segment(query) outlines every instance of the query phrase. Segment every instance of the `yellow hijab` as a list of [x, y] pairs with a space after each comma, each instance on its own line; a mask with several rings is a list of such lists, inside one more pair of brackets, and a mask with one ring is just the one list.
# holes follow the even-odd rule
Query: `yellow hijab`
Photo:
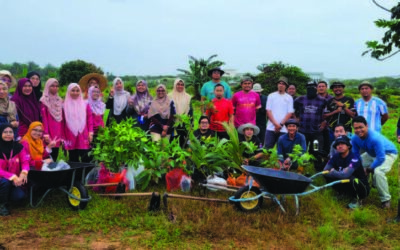
[[41, 122], [37, 122], [37, 121], [31, 123], [27, 132], [23, 137], [22, 140], [28, 142], [30, 151], [30, 155], [33, 160], [40, 160], [43, 158], [44, 148], [42, 139], [36, 139], [36, 140], [31, 137], [31, 133], [33, 129], [34, 128], [40, 125], [43, 130], [43, 125]]

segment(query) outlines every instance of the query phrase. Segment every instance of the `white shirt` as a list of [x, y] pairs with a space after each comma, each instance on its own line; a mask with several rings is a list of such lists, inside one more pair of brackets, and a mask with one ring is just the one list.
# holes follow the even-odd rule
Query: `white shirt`
[[[287, 93], [281, 94], [280, 95], [278, 91], [270, 94], [269, 93], [266, 106], [266, 110], [272, 111], [272, 115], [278, 123], [281, 123], [282, 121], [288, 113], [292, 113], [294, 112], [293, 105], [293, 98], [288, 94]], [[275, 127], [269, 119], [267, 125], [267, 130], [274, 131]], [[287, 131], [286, 126], [283, 126], [280, 132], [287, 133]]]

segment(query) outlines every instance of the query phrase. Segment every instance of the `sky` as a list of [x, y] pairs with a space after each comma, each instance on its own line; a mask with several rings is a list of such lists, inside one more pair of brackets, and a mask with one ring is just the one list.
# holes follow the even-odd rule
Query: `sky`
[[[361, 78], [400, 75], [400, 54], [382, 62], [360, 54], [366, 50], [366, 40], [380, 40], [384, 31], [377, 28], [373, 22], [381, 18], [390, 19], [390, 14], [377, 7], [371, 0], [339, 0], [331, 1], [309, 0], [185, 0], [0, 0], [1, 6], [2, 33], [0, 62], [5, 63], [33, 61], [44, 67], [48, 63], [58, 66], [67, 61], [79, 59], [94, 63], [105, 71], [118, 75], [151, 75], [178, 74], [177, 68], [188, 69], [188, 55], [198, 58], [207, 58], [214, 54], [218, 55], [217, 59], [226, 62], [223, 68], [236, 70], [242, 73], [257, 73], [257, 65], [279, 61], [302, 68], [306, 72], [322, 72], [326, 78]], [[377, 0], [381, 4], [391, 9], [398, 1], [386, 0]]]

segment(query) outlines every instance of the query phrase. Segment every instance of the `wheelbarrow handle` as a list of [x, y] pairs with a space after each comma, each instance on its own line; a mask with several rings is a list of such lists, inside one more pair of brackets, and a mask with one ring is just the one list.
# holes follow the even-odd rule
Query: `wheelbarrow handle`
[[350, 181], [350, 179], [345, 179], [340, 181], [342, 182], [340, 183], [349, 183]]

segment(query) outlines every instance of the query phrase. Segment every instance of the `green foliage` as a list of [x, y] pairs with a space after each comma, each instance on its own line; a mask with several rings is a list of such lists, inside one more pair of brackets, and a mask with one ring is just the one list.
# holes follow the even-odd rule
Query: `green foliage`
[[305, 168], [305, 172], [307, 172], [307, 173], [313, 170], [313, 166], [312, 161], [315, 160], [315, 157], [307, 152], [304, 153], [302, 148], [301, 145], [297, 144], [293, 147], [293, 149], [292, 153], [288, 154], [292, 162], [297, 162], [299, 166], [303, 166]]
[[67, 85], [71, 83], [78, 83], [81, 78], [85, 75], [89, 73], [97, 73], [102, 74], [104, 73], [101, 68], [97, 67], [93, 63], [89, 63], [82, 60], [76, 60], [74, 61], [70, 61], [65, 63], [61, 65], [59, 72], [59, 81], [60, 85]]
[[176, 70], [183, 73], [182, 77], [185, 81], [187, 85], [192, 85], [194, 89], [194, 99], [200, 100], [200, 90], [202, 86], [205, 82], [209, 81], [210, 79], [208, 75], [208, 70], [217, 67], [221, 66], [225, 64], [224, 62], [218, 60], [213, 62], [213, 59], [218, 55], [213, 55], [206, 59], [200, 58], [198, 59], [192, 56], [189, 56], [189, 70], [181, 69]]
[[306, 83], [310, 80], [310, 77], [302, 71], [299, 67], [293, 66], [286, 64], [281, 63], [283, 62], [275, 62], [268, 64], [261, 64], [256, 68], [262, 72], [255, 76], [255, 81], [261, 84], [264, 90], [263, 91], [264, 94], [268, 94], [277, 90], [277, 85], [276, 83], [281, 76], [284, 76], [288, 78], [289, 84], [294, 84], [297, 88], [297, 93], [301, 94], [305, 94], [305, 87]]

